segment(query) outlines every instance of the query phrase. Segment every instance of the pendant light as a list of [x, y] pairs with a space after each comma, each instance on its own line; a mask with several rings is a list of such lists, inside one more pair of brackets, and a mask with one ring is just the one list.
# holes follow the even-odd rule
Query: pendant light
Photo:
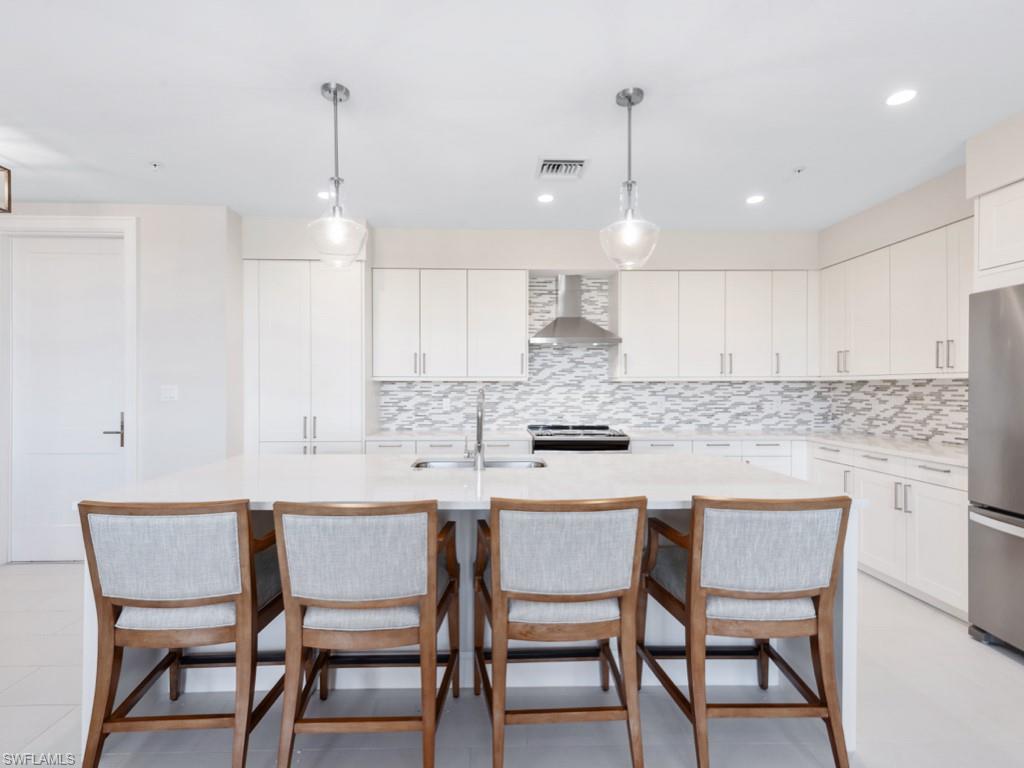
[[333, 194], [330, 208], [323, 216], [307, 225], [316, 250], [322, 255], [322, 260], [339, 267], [350, 266], [362, 252], [367, 233], [365, 225], [358, 221], [344, 216], [341, 204], [341, 185], [344, 180], [340, 177], [339, 164], [338, 112], [339, 104], [348, 100], [351, 93], [346, 87], [337, 83], [324, 83], [321, 88], [322, 96], [333, 103], [334, 159], [334, 173], [330, 180]]
[[657, 243], [660, 229], [654, 223], [637, 216], [637, 184], [632, 177], [632, 108], [643, 101], [644, 93], [642, 89], [635, 87], [621, 90], [616, 97], [616, 103], [627, 109], [627, 178], [620, 188], [620, 209], [623, 217], [601, 230], [600, 239], [602, 247], [608, 257], [619, 269], [628, 270], [642, 267], [649, 259]]

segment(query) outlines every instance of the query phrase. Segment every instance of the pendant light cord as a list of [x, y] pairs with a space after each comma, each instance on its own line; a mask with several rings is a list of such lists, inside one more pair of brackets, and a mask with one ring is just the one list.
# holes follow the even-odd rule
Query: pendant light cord
[[632, 103], [627, 105], [627, 183], [632, 184]]
[[333, 207], [336, 211], [340, 209], [340, 182], [341, 184], [339, 165], [339, 141], [338, 118], [339, 96], [337, 87], [335, 87], [332, 100], [333, 104], [334, 161], [334, 174], [332, 181], [334, 188], [334, 196]]

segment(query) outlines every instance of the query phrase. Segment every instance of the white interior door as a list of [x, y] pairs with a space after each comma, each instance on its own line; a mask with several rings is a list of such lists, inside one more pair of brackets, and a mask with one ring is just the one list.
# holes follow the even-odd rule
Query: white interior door
[[310, 351], [310, 267], [307, 261], [268, 261], [259, 263], [259, 428], [261, 441], [303, 441], [309, 438], [311, 372]]
[[679, 349], [678, 356], [679, 375], [683, 377], [716, 377], [727, 373], [725, 350], [725, 304], [726, 300], [725, 273], [721, 271], [683, 271], [678, 274], [678, 321], [679, 325], [678, 338]]
[[338, 269], [322, 262], [311, 262], [311, 417], [310, 437], [314, 440], [337, 441], [359, 441], [362, 437], [363, 366], [362, 362], [363, 266], [357, 264], [347, 269]]
[[773, 372], [771, 355], [772, 331], [772, 276], [770, 271], [728, 271], [726, 275], [725, 343], [727, 374], [741, 377], [767, 377]]
[[134, 263], [128, 264], [122, 239], [93, 237], [21, 237], [12, 239], [12, 560], [77, 560], [83, 558], [82, 536], [75, 505], [84, 498], [101, 498], [105, 492], [131, 479], [135, 468], [134, 391]]

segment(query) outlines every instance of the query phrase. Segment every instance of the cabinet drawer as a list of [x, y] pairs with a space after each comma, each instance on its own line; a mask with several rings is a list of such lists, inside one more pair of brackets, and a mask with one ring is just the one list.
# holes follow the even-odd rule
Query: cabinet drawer
[[485, 455], [494, 456], [521, 456], [531, 454], [531, 444], [529, 440], [484, 440]]
[[335, 454], [362, 454], [364, 451], [362, 442], [356, 441], [317, 441], [312, 444], [311, 451], [314, 455]]
[[867, 450], [855, 449], [852, 453], [851, 463], [856, 467], [894, 475], [904, 475], [907, 462], [905, 458], [889, 454]]
[[366, 440], [366, 453], [369, 454], [379, 453], [412, 454], [416, 453], [416, 441], [390, 440]]
[[731, 456], [738, 457], [742, 455], [742, 441], [736, 440], [699, 440], [693, 442], [693, 453], [697, 455], [708, 455]]
[[630, 445], [630, 449], [632, 453], [684, 453], [689, 454], [693, 452], [693, 442], [688, 440], [667, 440], [657, 439], [655, 440], [631, 440]]
[[917, 460], [907, 458], [905, 473], [908, 478], [963, 491], [967, 491], [967, 468], [934, 462]]
[[466, 443], [464, 439], [455, 439], [451, 440], [419, 440], [415, 442], [415, 449], [418, 454], [431, 455], [464, 454], [466, 449]]
[[853, 450], [849, 448], [811, 443], [811, 457], [819, 459], [844, 464], [852, 464], [852, 460]]
[[763, 439], [761, 440], [744, 440], [742, 446], [742, 455], [745, 457], [766, 456], [791, 456], [791, 441]]

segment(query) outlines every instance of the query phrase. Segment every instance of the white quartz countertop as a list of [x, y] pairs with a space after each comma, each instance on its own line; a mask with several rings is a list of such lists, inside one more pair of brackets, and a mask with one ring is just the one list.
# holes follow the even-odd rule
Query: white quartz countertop
[[[475, 433], [452, 431], [447, 432], [429, 431], [387, 431], [368, 434], [365, 439], [369, 441], [437, 441], [462, 440], [475, 440]], [[484, 441], [495, 441], [530, 440], [531, 436], [526, 429], [497, 431], [485, 430], [484, 435]]]
[[104, 500], [134, 502], [175, 502], [227, 499], [249, 499], [254, 509], [268, 509], [278, 500], [302, 502], [351, 502], [437, 499], [441, 509], [462, 510], [488, 508], [492, 497], [543, 499], [576, 499], [647, 495], [650, 509], [688, 509], [693, 495], [769, 498], [804, 498], [829, 495], [816, 485], [756, 467], [721, 458], [683, 455], [611, 454], [566, 454], [545, 455], [548, 467], [535, 469], [489, 469], [479, 473], [469, 469], [412, 469], [411, 455], [245, 455], [129, 485], [105, 496]]

